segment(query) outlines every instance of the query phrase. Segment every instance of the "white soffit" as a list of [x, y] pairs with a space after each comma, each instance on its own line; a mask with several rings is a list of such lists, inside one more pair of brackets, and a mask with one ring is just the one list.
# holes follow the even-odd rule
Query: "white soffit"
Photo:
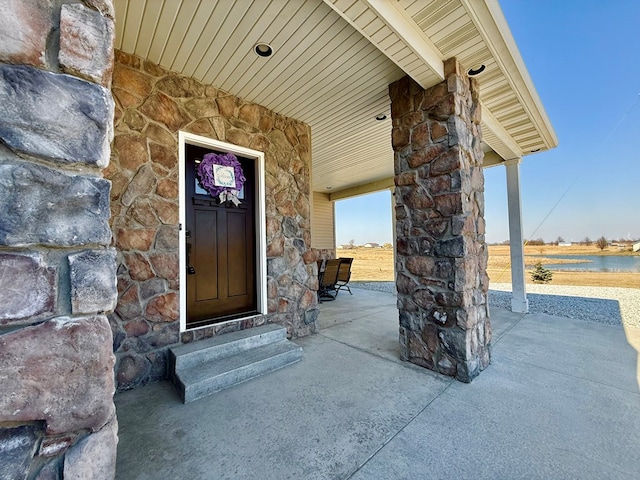
[[431, 40], [444, 58], [456, 57], [465, 70], [485, 64], [485, 72], [476, 77], [479, 84], [484, 116], [489, 117], [484, 126], [491, 131], [483, 130], [487, 142], [504, 158], [502, 150], [507, 146], [510, 154], [526, 155], [533, 152], [557, 147], [558, 141], [508, 27], [497, 0], [398, 0], [401, 6]]
[[[503, 158], [554, 147], [557, 140], [524, 67], [497, 3], [493, 0], [237, 0], [114, 0], [116, 12], [116, 48], [149, 60], [168, 69], [190, 77], [309, 124], [312, 130], [313, 190], [327, 192], [378, 181], [393, 176], [393, 157], [390, 120], [374, 121], [376, 114], [390, 115], [388, 85], [408, 74], [426, 88], [442, 80], [442, 60], [455, 55], [465, 69], [483, 62], [488, 69], [478, 78], [484, 115], [483, 130], [487, 144]], [[259, 58], [252, 50], [257, 42], [271, 43], [275, 53], [270, 58]]]
[[[374, 117], [379, 114], [390, 116], [388, 85], [403, 77], [406, 73], [321, 0], [206, 0], [116, 0], [116, 48], [139, 56], [168, 69], [194, 78], [284, 115], [306, 122], [312, 128], [313, 190], [327, 192], [326, 186], [337, 188], [367, 183], [393, 175], [393, 157], [390, 121], [377, 122]], [[275, 51], [270, 58], [260, 58], [252, 50], [257, 42], [268, 42]]]

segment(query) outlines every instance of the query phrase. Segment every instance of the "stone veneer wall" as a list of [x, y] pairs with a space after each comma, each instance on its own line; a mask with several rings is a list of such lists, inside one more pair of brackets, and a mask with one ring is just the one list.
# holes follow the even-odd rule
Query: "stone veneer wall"
[[114, 402], [112, 335], [106, 315], [116, 306], [116, 249], [110, 248], [111, 232], [108, 224], [110, 183], [101, 177], [101, 171], [109, 162], [114, 106], [109, 88], [113, 68], [114, 14], [111, 0], [93, 0], [56, 2], [44, 0], [2, 0], [0, 10], [0, 479], [113, 479], [115, 472], [117, 429]]
[[396, 262], [401, 354], [404, 359], [466, 382], [470, 381], [489, 364], [491, 332], [487, 309], [488, 278], [486, 273], [487, 253], [485, 242], [484, 206], [480, 114], [477, 84], [463, 73], [455, 58], [445, 61], [445, 81], [425, 91], [407, 76], [390, 86], [393, 126], [392, 137], [395, 159], [397, 256]]
[[[316, 254], [310, 250], [310, 128], [305, 124], [285, 117], [187, 77], [181, 76], [140, 58], [117, 51], [112, 90], [115, 98], [115, 134], [111, 163], [104, 175], [112, 181], [112, 227], [118, 254], [118, 304], [114, 314], [109, 316], [113, 330], [118, 388], [125, 389], [166, 377], [167, 345], [201, 339], [221, 333], [273, 322], [285, 325], [290, 337], [304, 336], [314, 331], [318, 312], [316, 294], [317, 287]], [[178, 188], [178, 130], [196, 134], [265, 152], [266, 216], [268, 272], [268, 316], [186, 332], [180, 335], [179, 326]]]

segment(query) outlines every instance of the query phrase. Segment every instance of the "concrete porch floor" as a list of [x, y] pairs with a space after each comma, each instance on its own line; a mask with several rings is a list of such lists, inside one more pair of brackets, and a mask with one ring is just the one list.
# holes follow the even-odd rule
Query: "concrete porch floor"
[[464, 384], [398, 360], [398, 321], [394, 295], [353, 288], [353, 296], [342, 292], [336, 301], [321, 304], [320, 333], [295, 341], [305, 349], [302, 362], [184, 406], [168, 381], [116, 395], [120, 435], [117, 464], [117, 479], [277, 479], [588, 479], [637, 479], [640, 474], [640, 401], [638, 364], [639, 330], [537, 314], [523, 315], [492, 307], [493, 363], [470, 384]]

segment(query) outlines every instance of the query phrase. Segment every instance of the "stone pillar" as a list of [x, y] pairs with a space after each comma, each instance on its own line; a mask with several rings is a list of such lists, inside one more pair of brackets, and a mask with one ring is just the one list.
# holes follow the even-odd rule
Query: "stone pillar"
[[512, 290], [512, 297], [511, 304], [513, 312], [522, 313], [528, 313], [529, 309], [528, 300], [526, 294], [526, 290], [523, 237], [522, 228], [522, 217], [519, 172], [519, 166], [521, 158], [505, 161], [507, 184], [509, 227], [510, 254], [511, 266]]
[[487, 311], [488, 278], [486, 273], [487, 251], [485, 241], [484, 207], [480, 116], [477, 83], [463, 74], [455, 58], [445, 61], [445, 81], [425, 91], [411, 79], [406, 77], [390, 85], [393, 125], [392, 140], [395, 156], [397, 255], [396, 262], [401, 354], [403, 359], [468, 383], [489, 364], [491, 331]]
[[72, 478], [113, 479], [115, 472], [117, 428], [113, 398], [114, 393], [112, 335], [106, 314], [114, 309], [117, 300], [115, 250], [110, 247], [109, 206], [110, 182], [102, 178], [101, 170], [109, 164], [114, 108], [110, 89], [113, 62], [114, 14], [111, 0], [86, 0], [82, 2], [55, 2], [47, 0], [0, 0], [0, 386], [0, 478], [23, 479], [51, 479]]

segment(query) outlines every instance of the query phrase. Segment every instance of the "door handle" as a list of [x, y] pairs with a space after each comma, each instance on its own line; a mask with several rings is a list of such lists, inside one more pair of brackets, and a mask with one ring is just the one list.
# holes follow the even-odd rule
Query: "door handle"
[[[194, 267], [190, 265], [190, 261], [191, 249], [192, 245], [191, 242], [187, 242], [186, 245], [187, 267], [187, 274], [190, 275], [194, 275], [196, 272]], [[185, 233], [185, 237], [189, 238], [191, 237], [191, 233], [188, 229]]]

